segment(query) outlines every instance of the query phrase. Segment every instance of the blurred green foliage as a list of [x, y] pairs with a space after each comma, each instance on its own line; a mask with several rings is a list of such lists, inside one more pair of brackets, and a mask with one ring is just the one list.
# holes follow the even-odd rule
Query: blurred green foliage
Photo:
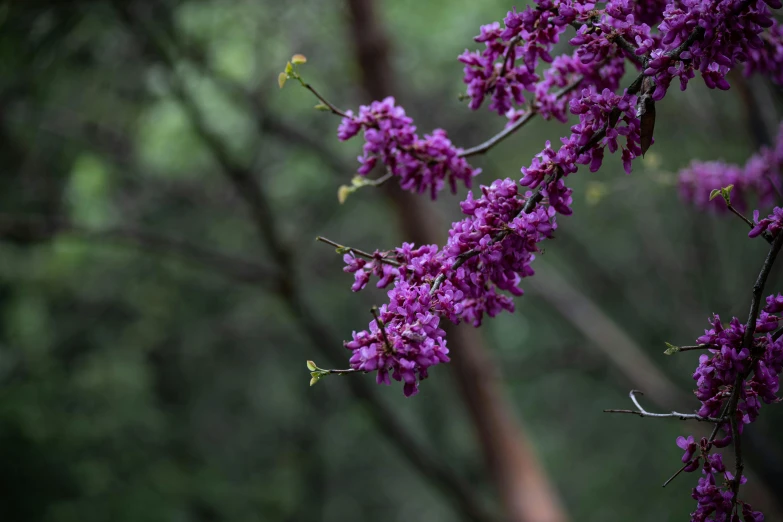
[[[366, 187], [338, 205], [337, 187], [350, 181], [359, 142], [338, 143], [334, 116], [312, 110], [315, 100], [293, 82], [279, 91], [275, 78], [293, 52], [309, 57], [302, 74], [342, 108], [363, 103], [341, 1], [179, 0], [132, 3], [147, 29], [131, 26], [110, 2], [7, 1], [0, 3], [0, 216], [0, 490], [0, 519], [10, 521], [95, 521], [456, 520], [452, 505], [388, 443], [341, 381], [369, 376], [329, 377], [309, 389], [305, 360], [327, 366], [322, 350], [302, 334], [303, 326], [267, 284], [232, 281], [219, 271], [164, 252], [105, 237], [63, 232], [46, 237], [6, 223], [23, 216], [71, 223], [94, 231], [122, 227], [150, 231], [274, 268], [274, 257], [258, 237], [240, 197], [231, 188], [171, 86], [176, 77], [235, 160], [249, 167], [271, 197], [276, 228], [297, 255], [290, 269], [305, 289], [305, 299], [339, 340], [368, 323], [368, 307], [385, 296], [374, 288], [355, 296], [333, 250], [311, 240], [319, 234], [368, 250], [401, 242], [394, 215], [380, 192]], [[665, 341], [686, 345], [702, 332], [709, 313], [743, 316], [765, 246], [748, 240], [739, 220], [699, 213], [678, 202], [674, 173], [693, 158], [744, 161], [755, 147], [745, 127], [746, 109], [734, 92], [714, 93], [696, 85], [686, 93], [672, 93], [658, 108], [656, 144], [628, 177], [613, 157], [599, 173], [573, 175], [575, 217], [561, 219], [557, 240], [546, 246], [540, 278], [555, 269], [635, 340], [683, 392], [689, 390], [696, 355], [662, 356]], [[691, 426], [604, 415], [602, 408], [627, 407], [628, 380], [539, 291], [518, 299], [518, 312], [489, 321], [482, 331], [504, 373], [513, 404], [574, 520], [607, 522], [683, 520], [693, 505], [688, 492], [695, 477], [685, 477], [664, 490], [659, 486], [678, 466], [680, 453], [673, 440]], [[422, 131], [443, 126], [459, 144], [476, 144], [503, 126], [489, 111], [470, 113], [456, 97], [462, 88], [459, 55], [482, 25], [501, 18], [509, 7], [505, 1], [378, 1], [392, 38], [403, 103]], [[491, 507], [497, 503], [448, 367], [437, 367], [417, 398], [405, 400], [397, 387], [377, 390], [437, 458], [449, 463]], [[543, 143], [566, 132], [558, 123], [538, 121], [477, 162], [485, 169], [479, 181], [518, 176]], [[750, 466], [757, 470], [780, 460], [780, 442], [748, 448]], [[770, 408], [754, 432], [772, 442], [783, 421], [780, 409]], [[444, 197], [437, 205], [445, 217], [457, 218], [462, 194]], [[271, 122], [284, 122], [322, 147], [282, 133]], [[148, 42], [161, 41], [172, 59], [168, 65]], [[779, 269], [772, 276], [770, 290], [782, 290]], [[767, 487], [780, 492], [780, 476]], [[695, 403], [671, 405], [687, 411]]]

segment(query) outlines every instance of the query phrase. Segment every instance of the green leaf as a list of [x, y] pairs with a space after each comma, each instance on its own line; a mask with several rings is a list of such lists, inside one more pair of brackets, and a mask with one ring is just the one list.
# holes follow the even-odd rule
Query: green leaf
[[331, 109], [326, 105], [322, 103], [320, 103], [316, 105], [313, 107], [317, 110], [322, 111], [330, 111]]
[[288, 77], [286, 73], [285, 72], [281, 72], [278, 77], [278, 84], [281, 89], [283, 88], [286, 82]]
[[338, 192], [337, 194], [339, 203], [342, 204], [344, 203], [349, 195], [356, 190], [356, 187], [346, 186], [348, 185], [343, 185], [338, 188]]
[[721, 189], [713, 189], [710, 193], [710, 195], [709, 200], [711, 201], [716, 197], [722, 193]]
[[317, 370], [317, 367], [313, 360], [308, 360], [307, 362], [307, 366], [308, 370], [313, 371]]
[[667, 346], [667, 350], [664, 351], [664, 354], [668, 355], [672, 355], [680, 351], [682, 349], [678, 346], [676, 346], [671, 344], [667, 342], [665, 342], [666, 346]]
[[732, 185], [728, 185], [728, 186], [721, 189], [721, 192], [724, 199], [727, 205], [730, 205], [730, 196], [732, 191], [734, 187], [733, 183]]

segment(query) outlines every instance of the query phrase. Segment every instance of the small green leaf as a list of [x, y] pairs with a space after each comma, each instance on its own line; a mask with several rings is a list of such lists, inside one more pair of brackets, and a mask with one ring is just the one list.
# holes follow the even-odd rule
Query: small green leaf
[[307, 62], [307, 58], [304, 55], [300, 54], [296, 54], [291, 58], [291, 62], [294, 64], [302, 64]]
[[680, 351], [682, 349], [678, 346], [676, 346], [671, 344], [667, 342], [665, 342], [666, 346], [667, 346], [667, 350], [664, 351], [664, 354], [668, 355], [672, 355]]
[[711, 201], [716, 197], [722, 193], [721, 189], [713, 189], [710, 193], [710, 195], [709, 200]]
[[288, 77], [286, 73], [285, 72], [281, 72], [278, 77], [278, 84], [281, 89], [283, 88], [286, 82]]
[[291, 62], [289, 60], [286, 65], [285, 72], [287, 75], [291, 75], [292, 72], [293, 74], [293, 66]]
[[343, 204], [349, 195], [356, 190], [356, 187], [346, 186], [348, 185], [343, 185], [338, 188], [338, 203]]
[[351, 248], [349, 247], [338, 247], [340, 248], [336, 248], [336, 253], [343, 255], [351, 252]]
[[308, 370], [313, 371], [317, 370], [317, 367], [313, 360], [308, 360], [307, 362], [307, 366]]
[[318, 382], [320, 378], [319, 376], [313, 376], [310, 381], [310, 384], [308, 385], [312, 386]]
[[313, 107], [317, 110], [322, 111], [330, 111], [331, 109], [326, 105], [322, 103], [320, 103], [316, 105]]
[[733, 183], [732, 185], [728, 185], [728, 186], [721, 189], [721, 192], [724, 199], [727, 205], [730, 205], [730, 196], [732, 191], [734, 187]]

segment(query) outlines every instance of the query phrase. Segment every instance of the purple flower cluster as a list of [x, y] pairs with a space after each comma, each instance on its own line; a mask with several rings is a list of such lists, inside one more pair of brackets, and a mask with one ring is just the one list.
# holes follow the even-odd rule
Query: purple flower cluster
[[[659, 100], [663, 98], [672, 80], [678, 76], [683, 90], [698, 70], [708, 88], [728, 89], [729, 85], [725, 78], [728, 72], [738, 64], [747, 61], [750, 49], [760, 49], [764, 45], [760, 34], [774, 23], [767, 7], [778, 8], [782, 6], [780, 0], [756, 0], [749, 3], [738, 0], [683, 0], [669, 2], [664, 13], [664, 18], [658, 27], [661, 37], [660, 45], [651, 50], [651, 58], [645, 73], [656, 78], [657, 86], [652, 98]], [[682, 44], [691, 37], [697, 26], [703, 30], [703, 36], [695, 40], [676, 60], [674, 55]]]
[[783, 226], [783, 209], [779, 207], [775, 207], [770, 215], [760, 220], [759, 219], [759, 211], [755, 210], [753, 215], [755, 225], [751, 230], [748, 235], [751, 238], [756, 237], [766, 232], [772, 237], [776, 236]]
[[[407, 243], [391, 252], [375, 252], [369, 261], [350, 254], [345, 256], [345, 272], [355, 273], [354, 292], [362, 289], [373, 275], [379, 279], [377, 287], [385, 287], [394, 282], [394, 287], [388, 294], [393, 303], [380, 309], [389, 342], [383, 345], [382, 332], [373, 321], [368, 330], [353, 334], [353, 340], [345, 345], [354, 352], [350, 365], [357, 370], [389, 372], [406, 382], [405, 392], [410, 395], [418, 390], [418, 381], [426, 377], [428, 367], [442, 360], [429, 355], [432, 349], [445, 354], [445, 342], [437, 327], [420, 333], [422, 317], [431, 325], [430, 316], [447, 318], [455, 323], [465, 320], [479, 327], [485, 315], [493, 317], [504, 310], [513, 311], [514, 303], [508, 294], [521, 295], [520, 283], [522, 278], [533, 275], [532, 264], [540, 242], [551, 237], [556, 227], [554, 217], [557, 212], [567, 215], [571, 213], [571, 190], [564, 185], [562, 178], [576, 171], [578, 163], [588, 165], [593, 172], [600, 167], [606, 147], [612, 153], [621, 149], [626, 171], [630, 171], [631, 160], [640, 155], [639, 121], [635, 114], [636, 97], [627, 93], [620, 96], [607, 89], [599, 93], [592, 88], [585, 88], [570, 100], [570, 111], [579, 116], [579, 121], [556, 153], [548, 141], [546, 148], [535, 157], [530, 167], [521, 169], [524, 176], [517, 185], [512, 179], [499, 180], [481, 188], [481, 197], [475, 199], [471, 192], [461, 206], [466, 218], [452, 225], [446, 245], [440, 250], [435, 245], [415, 246]], [[525, 212], [524, 208], [531, 192], [520, 198], [519, 187], [538, 188], [543, 184], [544, 203]], [[416, 355], [424, 348], [428, 354], [421, 359]], [[378, 376], [379, 382], [388, 382], [388, 377]], [[617, 141], [625, 136], [623, 146]], [[415, 332], [414, 338], [404, 332]]]
[[404, 393], [407, 398], [418, 393], [418, 381], [426, 378], [429, 367], [449, 361], [444, 331], [438, 327], [440, 318], [431, 312], [431, 299], [428, 289], [424, 286], [412, 286], [407, 281], [398, 280], [392, 290], [388, 292], [389, 304], [380, 308], [378, 321], [370, 323], [368, 331], [354, 332], [352, 340], [344, 345], [354, 352], [349, 362], [351, 367], [363, 371], [376, 371], [378, 384], [390, 384], [389, 373], [393, 379], [404, 382]]
[[[637, 4], [644, 3], [627, 0], [614, 0], [606, 3], [603, 14], [597, 22], [583, 25], [579, 28], [575, 37], [571, 39], [570, 44], [578, 47], [577, 54], [584, 64], [601, 63], [616, 53], [615, 49], [614, 40], [620, 36], [624, 37], [627, 41], [636, 43], [637, 47], [634, 53], [637, 57], [645, 54], [656, 44], [656, 39], [652, 36], [650, 27], [645, 23], [639, 23], [636, 19]], [[652, 8], [657, 9], [657, 5]]]
[[373, 255], [373, 259], [369, 260], [357, 256], [352, 252], [345, 254], [343, 259], [346, 265], [343, 269], [344, 273], [354, 273], [355, 281], [351, 289], [356, 292], [364, 288], [370, 279], [372, 274], [379, 278], [377, 285], [378, 288], [384, 288], [399, 276], [399, 270], [393, 265], [389, 263], [388, 254], [376, 250]]
[[662, 21], [668, 0], [647, 0], [634, 2], [634, 15], [635, 19], [642, 23], [652, 26]]
[[783, 28], [777, 20], [773, 19], [771, 27], [764, 33], [760, 35], [762, 43], [761, 47], [749, 49], [747, 60], [745, 64], [744, 74], [748, 76], [757, 73], [768, 76], [779, 85], [783, 85]]
[[750, 196], [755, 195], [760, 206], [767, 206], [774, 202], [783, 189], [783, 125], [781, 125], [775, 144], [771, 148], [764, 147], [750, 158], [743, 167], [718, 161], [708, 162], [693, 161], [690, 166], [680, 172], [678, 177], [679, 190], [683, 199], [703, 209], [710, 207], [717, 210], [725, 210], [726, 206], [721, 198], [716, 198], [710, 203], [710, 194], [712, 190], [733, 185], [731, 196], [732, 205], [743, 211], [748, 208]]
[[[541, 206], [528, 213], [522, 211], [525, 200], [519, 197], [517, 183], [507, 178], [481, 188], [482, 196], [476, 199], [470, 194], [462, 206], [466, 218], [453, 224], [445, 247], [440, 250], [434, 245], [416, 246], [407, 243], [393, 252], [383, 253], [376, 252], [369, 261], [345, 255], [346, 271], [355, 273], [354, 291], [363, 288], [372, 274], [380, 278], [378, 286], [383, 287], [394, 281], [394, 287], [388, 294], [391, 303], [380, 308], [380, 319], [384, 326], [381, 331], [376, 322], [371, 322], [368, 330], [356, 333], [346, 347], [354, 352], [350, 362], [352, 368], [364, 371], [379, 371], [378, 382], [388, 382], [388, 371], [392, 372], [392, 378], [405, 381], [405, 395], [417, 393], [419, 380], [426, 378], [428, 367], [448, 360], [443, 331], [437, 327], [439, 318], [443, 317], [457, 323], [463, 320], [479, 326], [485, 314], [492, 317], [504, 310], [513, 311], [513, 302], [503, 291], [519, 296], [523, 293], [518, 286], [522, 278], [534, 274], [531, 267], [539, 242], [551, 237], [555, 228], [554, 209]], [[392, 258], [401, 265], [397, 268], [383, 262]], [[434, 282], [439, 276], [442, 281], [433, 291]]]
[[[580, 96], [582, 88], [590, 88], [598, 93], [606, 89], [614, 92], [619, 88], [621, 79], [625, 73], [625, 58], [618, 54], [604, 61], [599, 67], [583, 64], [575, 53], [571, 55], [561, 55], [555, 58], [547, 69], [543, 73], [543, 78], [533, 86], [534, 98], [529, 108], [517, 109], [513, 108], [506, 112], [509, 126], [532, 111], [538, 114], [544, 119], [554, 118], [564, 123], [567, 121], [569, 104], [572, 99]], [[565, 93], [563, 91], [578, 81], [580, 89], [573, 89]]]
[[[592, 172], [598, 171], [602, 163], [606, 147], [612, 154], [622, 147], [622, 158], [625, 171], [630, 173], [632, 160], [641, 155], [640, 140], [640, 123], [635, 111], [636, 97], [625, 92], [621, 97], [607, 89], [599, 93], [589, 89], [584, 89], [579, 97], [572, 98], [570, 104], [571, 112], [578, 115], [580, 119], [579, 123], [571, 128], [572, 132], [570, 137], [561, 139], [562, 145], [556, 153], [548, 141], [545, 149], [534, 158], [530, 167], [522, 168], [523, 177], [520, 184], [534, 189], [545, 182], [544, 194], [548, 199], [550, 205], [562, 214], [570, 215], [571, 191], [564, 186], [561, 178], [577, 171], [577, 164], [589, 165]], [[625, 144], [621, 147], [617, 141], [621, 136], [625, 136]], [[593, 140], [600, 131], [606, 134], [599, 140]]]
[[[518, 185], [509, 179], [495, 181], [490, 187], [482, 187], [482, 197], [475, 199], [469, 194], [468, 199], [461, 204], [462, 210], [469, 217], [453, 224], [444, 251], [447, 269], [443, 272], [450, 286], [463, 295], [461, 318], [479, 326], [485, 313], [492, 318], [503, 310], [513, 311], [513, 300], [498, 291], [506, 291], [514, 295], [523, 295], [518, 286], [522, 278], [533, 275], [531, 265], [538, 250], [537, 243], [551, 237], [556, 225], [553, 220], [555, 212], [552, 208], [538, 207], [528, 213], [522, 212], [525, 200], [518, 196]], [[456, 269], [452, 268], [459, 257], [471, 252], [476, 253]]]
[[474, 169], [460, 154], [463, 149], [456, 148], [448, 138], [446, 131], [438, 128], [422, 139], [416, 134], [412, 119], [406, 115], [402, 107], [395, 105], [394, 98], [388, 97], [382, 101], [375, 101], [370, 106], [361, 106], [357, 117], [350, 110], [338, 128], [338, 138], [343, 141], [350, 139], [363, 129], [365, 142], [362, 155], [358, 158], [361, 165], [358, 170], [359, 175], [367, 175], [379, 160], [391, 174], [399, 178], [402, 189], [423, 193], [428, 191], [434, 200], [447, 179], [453, 193], [458, 179], [470, 188], [472, 178], [480, 173], [482, 169]]
[[[735, 317], [725, 327], [716, 314], [711, 321], [712, 327], [696, 340], [708, 350], [708, 354], [701, 355], [698, 366], [692, 378], [698, 382], [695, 394], [702, 404], [698, 414], [704, 417], [721, 418], [724, 414], [735, 418], [738, 425], [738, 431], [742, 433], [744, 425], [752, 423], [758, 417], [762, 402], [769, 404], [780, 400], [777, 396], [780, 374], [783, 370], [783, 339], [774, 339], [772, 332], [777, 329], [781, 318], [776, 315], [783, 311], [783, 294], [767, 296], [766, 305], [758, 317], [754, 331], [755, 336], [749, 348], [742, 345], [746, 327]], [[719, 454], [710, 454], [713, 447], [723, 448], [732, 442], [730, 422], [726, 421], [719, 425], [725, 433], [725, 437], [712, 440], [703, 437], [698, 445], [692, 437], [678, 437], [677, 445], [685, 451], [682, 460], [685, 464], [684, 471], [693, 472], [701, 463], [703, 476], [691, 495], [697, 502], [697, 510], [690, 515], [693, 522], [712, 520], [730, 521], [734, 500], [731, 482], [734, 478], [725, 468]], [[725, 408], [734, 392], [738, 376], [742, 385], [738, 392], [736, 411], [726, 412]], [[763, 514], [754, 511], [750, 505], [742, 503], [745, 520], [763, 520]], [[727, 482], [720, 484], [715, 479], [716, 475], [724, 474]], [[741, 484], [746, 479], [741, 476]]]
[[580, 0], [537, 0], [535, 8], [530, 6], [518, 13], [515, 8], [505, 16], [503, 28], [498, 21], [481, 27], [481, 34], [473, 38], [477, 42], [486, 44], [482, 52], [466, 50], [458, 59], [466, 65], [464, 69], [468, 95], [471, 99], [470, 107], [477, 110], [488, 95], [493, 95], [489, 107], [501, 115], [506, 114], [515, 105], [519, 106], [525, 103], [524, 91], [533, 92], [539, 78], [535, 70], [540, 60], [549, 63], [553, 61], [550, 51], [572, 22], [587, 21], [590, 12], [595, 6], [595, 2]]

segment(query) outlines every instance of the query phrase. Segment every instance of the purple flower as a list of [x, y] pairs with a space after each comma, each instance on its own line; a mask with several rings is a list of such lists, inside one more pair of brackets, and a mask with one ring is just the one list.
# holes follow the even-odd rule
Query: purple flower
[[766, 298], [766, 305], [764, 311], [768, 313], [773, 314], [783, 311], [783, 294], [779, 293], [776, 295], [771, 295]]
[[759, 219], [759, 210], [754, 210], [753, 219], [755, 225], [748, 234], [748, 237], [753, 238], [758, 236], [765, 232], [774, 238], [783, 226], [783, 208], [775, 207], [772, 214], [760, 220]]
[[684, 450], [685, 452], [682, 457], [682, 462], [685, 463], [691, 460], [698, 449], [699, 445], [695, 442], [693, 436], [688, 436], [687, 440], [684, 436], [679, 436], [676, 440], [677, 446]]
[[404, 109], [396, 105], [393, 97], [388, 97], [382, 101], [361, 107], [358, 116], [349, 111], [347, 117], [343, 119], [338, 130], [338, 136], [342, 141], [351, 138], [364, 128], [364, 140], [363, 155], [359, 157], [360, 166], [357, 172], [361, 175], [369, 174], [379, 160], [391, 174], [398, 178], [402, 189], [420, 193], [429, 192], [433, 200], [448, 181], [451, 191], [456, 193], [457, 181], [461, 181], [466, 187], [470, 187], [472, 178], [480, 173], [482, 169], [474, 169], [460, 154], [463, 149], [456, 148], [448, 138], [446, 131], [438, 128], [422, 139], [418, 136], [412, 119], [406, 115]]
[[763, 148], [749, 159], [744, 167], [718, 162], [693, 162], [690, 166], [679, 173], [679, 188], [682, 198], [703, 209], [708, 207], [721, 211], [726, 211], [726, 205], [722, 198], [716, 198], [710, 202], [709, 198], [712, 190], [733, 185], [731, 196], [732, 205], [743, 212], [747, 208], [749, 196], [757, 196], [760, 205], [765, 206], [774, 202], [783, 186], [783, 179], [781, 175], [781, 166], [783, 166], [783, 127], [782, 125], [773, 148]]

